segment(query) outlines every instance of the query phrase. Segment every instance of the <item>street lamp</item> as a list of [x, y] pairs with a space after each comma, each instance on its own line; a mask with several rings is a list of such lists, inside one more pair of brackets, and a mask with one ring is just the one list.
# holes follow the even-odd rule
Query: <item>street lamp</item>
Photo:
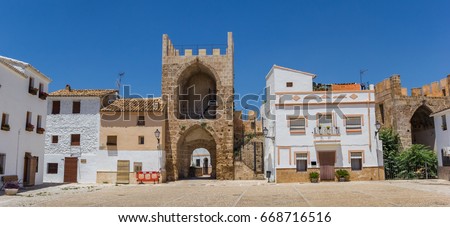
[[[268, 136], [268, 130], [265, 126], [263, 130], [263, 134], [266, 139], [267, 138], [271, 139], [273, 144], [273, 145], [275, 151], [275, 137], [272, 137]], [[270, 182], [270, 178], [272, 173], [271, 171], [266, 171], [266, 177], [268, 181], [269, 182]], [[273, 158], [273, 165], [275, 169], [275, 158]], [[275, 152], [274, 150], [273, 156], [275, 156]]]
[[377, 121], [375, 124], [376, 129], [375, 133], [375, 137], [377, 135], [381, 127], [381, 124]]
[[157, 139], [158, 144], [158, 148], [159, 150], [160, 140], [160, 132], [157, 128], [155, 132], [154, 133], [154, 134]]

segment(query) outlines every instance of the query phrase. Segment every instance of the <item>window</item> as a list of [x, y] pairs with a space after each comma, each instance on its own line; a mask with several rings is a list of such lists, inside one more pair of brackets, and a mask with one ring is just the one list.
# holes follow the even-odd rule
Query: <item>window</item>
[[200, 167], [200, 162], [201, 160], [200, 159], [196, 159], [196, 166], [199, 167]]
[[442, 160], [443, 166], [450, 166], [450, 156], [446, 156], [445, 153], [444, 149], [441, 150], [442, 156]]
[[346, 126], [346, 130], [349, 131], [360, 131], [362, 128], [362, 117], [360, 116], [352, 116], [350, 117], [346, 117], [345, 122]]
[[34, 157], [36, 160], [36, 167], [35, 172], [38, 173], [39, 171], [39, 157], [38, 156], [34, 156]]
[[37, 129], [42, 128], [42, 116], [38, 115], [37, 118]]
[[443, 131], [446, 131], [447, 129], [446, 115], [443, 115], [441, 116], [442, 124], [441, 126]]
[[71, 146], [80, 146], [80, 134], [72, 134], [71, 137]]
[[29, 82], [29, 86], [30, 88], [34, 88], [34, 78], [32, 77], [30, 77]]
[[139, 145], [143, 145], [145, 141], [144, 138], [144, 136], [139, 136], [138, 139], [138, 143]]
[[379, 104], [380, 113], [381, 117], [381, 123], [384, 124], [385, 122], [384, 106], [383, 104]]
[[142, 162], [134, 162], [133, 164], [134, 168], [134, 172], [141, 172], [142, 170]]
[[289, 124], [290, 132], [298, 132], [303, 133], [305, 132], [306, 120], [305, 118], [290, 118], [289, 120]]
[[47, 174], [57, 174], [58, 172], [58, 163], [47, 163]]
[[332, 114], [318, 114], [319, 120], [319, 126], [330, 126], [331, 128], [332, 124]]
[[286, 87], [293, 87], [293, 82], [286, 82]]
[[138, 116], [138, 118], [137, 125], [140, 126], [145, 126], [145, 116]]
[[54, 144], [58, 143], [58, 141], [59, 137], [57, 135], [53, 135], [52, 138], [52, 143]]
[[306, 172], [307, 170], [307, 153], [297, 153], [296, 156], [296, 168], [297, 172]]
[[107, 146], [117, 146], [117, 136], [107, 136]]
[[351, 152], [351, 170], [362, 170], [362, 152]]
[[80, 113], [81, 102], [79, 101], [73, 101], [73, 105], [72, 112], [73, 114], [77, 114]]
[[60, 114], [60, 101], [52, 101], [52, 114]]
[[26, 119], [26, 123], [25, 127], [26, 131], [30, 131], [29, 132], [33, 131], [34, 127], [31, 122], [32, 122], [32, 114], [31, 112], [27, 112]]
[[0, 152], [0, 175], [5, 174], [6, 156], [6, 154], [1, 154]]
[[5, 113], [2, 114], [1, 126], [1, 130], [9, 131], [10, 130], [9, 121], [9, 115]]

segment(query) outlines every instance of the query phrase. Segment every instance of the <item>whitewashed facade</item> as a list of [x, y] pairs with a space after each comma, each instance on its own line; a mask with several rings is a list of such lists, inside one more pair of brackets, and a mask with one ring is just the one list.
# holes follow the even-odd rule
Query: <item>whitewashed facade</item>
[[431, 115], [434, 119], [435, 131], [435, 151], [437, 155], [438, 161], [438, 177], [441, 179], [450, 180], [450, 128], [448, 127], [450, 122], [450, 109], [445, 109], [435, 113]]
[[0, 56], [0, 112], [1, 116], [0, 145], [0, 177], [5, 176], [16, 175], [21, 182], [25, 185], [37, 185], [43, 183], [44, 141], [47, 102], [46, 98], [50, 79], [29, 64], [24, 62]]
[[[97, 154], [99, 147], [100, 121], [100, 109], [111, 100], [115, 99], [117, 95], [116, 90], [72, 90], [68, 85], [66, 89], [57, 91], [50, 94], [48, 99], [47, 114], [47, 131], [45, 139], [45, 148], [44, 181], [58, 183], [67, 182], [96, 183], [97, 159]], [[70, 158], [75, 163], [71, 171], [66, 165]]]
[[265, 141], [265, 171], [271, 171], [271, 180], [278, 182], [290, 182], [309, 181], [309, 172], [320, 172], [320, 180], [334, 180], [334, 171], [340, 169], [347, 169], [350, 173], [350, 180], [375, 180], [384, 179], [384, 174], [382, 158], [382, 146], [376, 135], [374, 93], [373, 86], [368, 90], [354, 89], [360, 85], [349, 84], [350, 90], [342, 89], [348, 85], [336, 86], [335, 91], [317, 91], [313, 89], [313, 79], [317, 76], [313, 74], [274, 65], [266, 77], [266, 101], [261, 110], [264, 126], [268, 131]]

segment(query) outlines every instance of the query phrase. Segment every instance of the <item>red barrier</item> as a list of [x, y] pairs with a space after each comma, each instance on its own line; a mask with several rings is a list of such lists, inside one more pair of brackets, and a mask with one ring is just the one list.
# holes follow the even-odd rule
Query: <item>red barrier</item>
[[139, 171], [141, 172], [137, 172], [137, 176], [136, 177], [139, 182], [140, 180], [140, 183], [143, 183], [144, 181], [149, 182], [153, 181], [154, 183], [158, 182], [159, 184], [160, 173], [156, 171], [151, 172], [147, 171]]

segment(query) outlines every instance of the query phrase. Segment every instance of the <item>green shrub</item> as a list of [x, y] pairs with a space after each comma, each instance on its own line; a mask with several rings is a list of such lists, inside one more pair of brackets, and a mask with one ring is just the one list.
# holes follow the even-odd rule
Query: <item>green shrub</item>
[[379, 138], [383, 143], [383, 154], [385, 173], [386, 179], [392, 179], [396, 178], [398, 173], [400, 170], [397, 161], [399, 154], [401, 146], [400, 139], [397, 133], [390, 128], [384, 128], [380, 130]]
[[346, 181], [348, 181], [350, 177], [350, 175], [348, 171], [344, 169], [341, 169], [337, 170], [335, 174], [338, 180], [341, 178], [345, 178]]
[[318, 179], [320, 175], [318, 172], [310, 172], [309, 177], [311, 179]]
[[422, 178], [426, 178], [427, 173], [428, 171], [428, 178], [435, 178], [437, 175], [437, 157], [434, 151], [427, 147], [423, 145], [419, 144], [415, 144], [411, 146], [411, 147], [400, 153], [397, 159], [398, 166], [400, 170], [398, 176], [404, 179]]

